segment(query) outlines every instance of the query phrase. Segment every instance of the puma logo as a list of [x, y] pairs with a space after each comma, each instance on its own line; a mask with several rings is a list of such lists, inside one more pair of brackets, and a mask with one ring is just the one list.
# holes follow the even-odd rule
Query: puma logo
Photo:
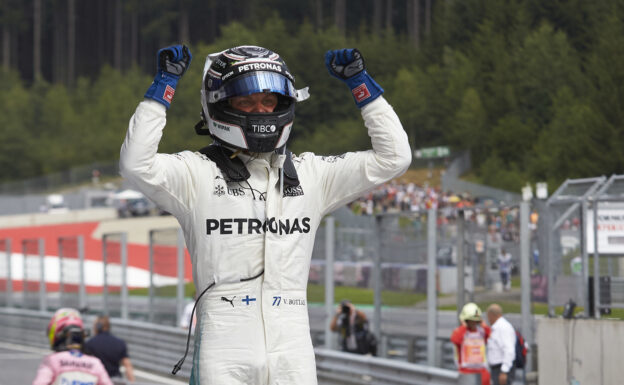
[[222, 301], [229, 302], [232, 306], [233, 307], [234, 307], [233, 302], [236, 297], [235, 295], [231, 300], [226, 298], [227, 297], [222, 296], [221, 299]]

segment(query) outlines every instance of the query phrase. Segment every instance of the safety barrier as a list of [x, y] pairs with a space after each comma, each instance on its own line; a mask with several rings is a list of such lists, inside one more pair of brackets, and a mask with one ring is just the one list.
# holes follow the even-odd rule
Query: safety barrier
[[344, 385], [369, 384], [402, 385], [423, 385], [427, 384], [436, 385], [475, 385], [480, 384], [480, 377], [476, 375], [467, 375], [454, 371], [428, 366], [396, 361], [388, 359], [369, 356], [362, 356], [324, 349], [315, 349], [317, 372], [319, 384]]
[[[315, 349], [319, 383], [328, 385], [351, 384], [388, 384], [471, 385], [478, 384], [478, 377], [462, 375], [455, 371], [368, 356], [361, 356], [323, 349]], [[165, 375], [170, 374], [174, 364], [182, 357], [186, 345], [186, 332], [182, 329], [114, 318], [110, 320], [112, 333], [125, 340], [134, 365], [139, 368]], [[45, 331], [52, 313], [22, 309], [0, 308], [0, 341], [44, 348], [48, 347]], [[187, 361], [178, 374], [181, 379], [189, 377], [192, 364], [193, 344], [191, 343]], [[84, 320], [87, 325], [93, 324], [94, 315], [86, 315]]]

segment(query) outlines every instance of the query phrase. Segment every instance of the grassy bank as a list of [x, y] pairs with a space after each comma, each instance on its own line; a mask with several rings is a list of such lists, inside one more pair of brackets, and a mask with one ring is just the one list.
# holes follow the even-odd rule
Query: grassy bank
[[[338, 304], [342, 299], [347, 299], [357, 305], [374, 305], [374, 294], [372, 289], [355, 287], [339, 286], [334, 287], [334, 303]], [[418, 293], [391, 291], [382, 291], [382, 302], [384, 306], [399, 307], [407, 307], [414, 306], [422, 302], [426, 301], [427, 296], [423, 293]], [[324, 303], [325, 299], [325, 289], [323, 285], [315, 284], [309, 284], [307, 296], [309, 303]], [[497, 301], [497, 303], [502, 306], [504, 313], [521, 313], [521, 306], [520, 302], [515, 302]], [[166, 286], [157, 289], [157, 296], [166, 297], [174, 297], [176, 294], [176, 286]], [[548, 311], [548, 304], [534, 302], [532, 305], [532, 313], [538, 315], [547, 315]], [[603, 316], [603, 318], [610, 318], [624, 320], [624, 309], [612, 309], [612, 314]], [[148, 296], [148, 288], [130, 289], [130, 295], [141, 296]], [[185, 297], [189, 298], [193, 296], [195, 286], [191, 283], [187, 283], [185, 287]], [[456, 311], [456, 305], [440, 305], [437, 309], [442, 310]], [[484, 311], [491, 304], [496, 301], [485, 301], [476, 303]], [[560, 306], [555, 308], [556, 315], [562, 315], [564, 307]], [[580, 314], [584, 309], [578, 306], [575, 310], [575, 314]], [[439, 299], [445, 295], [438, 295]]]

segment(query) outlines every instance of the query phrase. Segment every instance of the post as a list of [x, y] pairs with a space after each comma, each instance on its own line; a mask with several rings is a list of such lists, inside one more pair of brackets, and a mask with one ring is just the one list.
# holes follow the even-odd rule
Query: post
[[47, 295], [46, 291], [45, 270], [45, 244], [43, 238], [38, 238], [38, 247], [40, 263], [40, 274], [39, 297], [39, 303], [40, 311], [44, 312], [47, 308]]
[[429, 366], [435, 366], [436, 360], [437, 315], [436, 269], [437, 271], [436, 256], [437, 243], [436, 225], [437, 213], [435, 208], [428, 209], [427, 226], [427, 314], [427, 362]]
[[79, 264], [79, 305], [81, 309], [87, 308], [86, 287], [85, 279], [84, 262], [85, 257], [84, 246], [84, 239], [82, 235], [77, 236], [77, 241]]
[[65, 279], [63, 266], [64, 254], [64, 248], [63, 246], [64, 238], [60, 236], [57, 240], [58, 250], [58, 254], [59, 282], [59, 294], [60, 306], [63, 307], [64, 305], [66, 295], [65, 294]]
[[128, 310], [128, 296], [127, 273], [127, 233], [123, 232], [121, 235], [121, 241], [120, 249], [121, 257], [121, 272], [122, 276], [121, 287], [121, 318], [125, 319], [129, 319]]
[[176, 311], [176, 325], [180, 325], [183, 310], [184, 306], [185, 288], [185, 271], [184, 260], [185, 252], [184, 254], [185, 245], [184, 236], [181, 228], [178, 228], [177, 235], [177, 275], [178, 279], [177, 286]]
[[465, 303], [465, 278], [464, 255], [464, 210], [458, 210], [457, 227], [457, 279], [457, 313], [458, 317]]
[[149, 235], [149, 277], [148, 300], [148, 322], [154, 322], [154, 281], [153, 277], [154, 273], [154, 230], [150, 230]]
[[599, 255], [598, 232], [598, 200], [595, 199], [593, 206], [593, 221], [594, 253], [594, 274], [593, 279], [594, 311], [594, 318], [600, 319], [601, 315], [600, 310], [600, 293], [599, 278], [600, 274], [599, 267]]
[[107, 267], [108, 261], [107, 250], [108, 234], [102, 234], [102, 249], [103, 283], [103, 289], [102, 293], [103, 301], [103, 311], [104, 315], [109, 315], [108, 302], [108, 286]]
[[7, 307], [12, 308], [13, 306], [13, 297], [12, 274], [12, 250], [11, 239], [5, 239], [5, 243], [7, 263], [7, 282], [6, 286], [7, 304], [6, 302]]
[[327, 216], [325, 219], [325, 311], [326, 315], [325, 336], [325, 349], [333, 349], [334, 335], [330, 328], [330, 324], [335, 313], [334, 304], [334, 249], [335, 245], [334, 241], [335, 227], [335, 219], [331, 216]]
[[377, 234], [379, 237], [378, 249], [375, 257], [373, 273], [374, 297], [374, 332], [377, 338], [381, 339], [381, 307], [382, 303], [381, 296], [381, 263], [383, 248], [383, 228], [382, 224], [383, 220], [383, 215], [378, 215], [376, 218], [377, 230]]
[[[520, 257], [521, 293], [522, 335], [523, 333], [525, 340], [532, 344], [533, 340], [533, 327], [531, 309], [530, 274], [530, 240], [529, 217], [530, 206], [529, 202], [520, 202]], [[527, 359], [525, 372], [532, 371], [530, 355]], [[529, 349], [528, 356], [531, 352]]]
[[547, 237], [546, 242], [546, 255], [543, 255], [546, 259], [545, 265], [547, 270], [547, 290], [548, 316], [552, 317], [555, 315], [554, 304], [554, 282], [555, 278], [554, 267], [554, 259], [553, 244], [554, 234], [552, 212], [552, 207], [548, 203], [545, 205], [546, 209], [546, 232]]
[[487, 223], [487, 217], [486, 219], [486, 232], [484, 244], [485, 256], [485, 285], [486, 289], [491, 290], [493, 285], [490, 274], [490, 268], [491, 264], [490, 259], [490, 239], [489, 226]]
[[589, 266], [587, 246], [587, 232], [586, 225], [588, 218], [588, 203], [587, 199], [583, 199], [581, 206], [580, 235], [580, 244], [582, 263], [582, 276], [580, 277], [581, 281], [580, 296], [579, 301], [584, 301], [579, 305], [584, 307], [583, 313], [587, 318], [589, 315], [589, 294], [588, 290], [589, 272], [588, 268]]
[[27, 259], [28, 261], [27, 254], [27, 240], [23, 239], [22, 242], [22, 308], [28, 309], [28, 292], [27, 294], [28, 285], [27, 278], [28, 280], [27, 271], [28, 273], [27, 264]]

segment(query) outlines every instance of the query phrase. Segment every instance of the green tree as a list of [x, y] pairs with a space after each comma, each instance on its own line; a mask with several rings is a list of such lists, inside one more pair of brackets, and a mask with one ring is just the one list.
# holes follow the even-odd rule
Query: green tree
[[33, 158], [39, 147], [44, 145], [33, 134], [33, 120], [34, 116], [30, 107], [32, 103], [30, 92], [23, 85], [19, 79], [19, 75], [15, 72], [1, 71], [0, 80], [5, 86], [6, 92], [0, 93], [0, 113], [3, 118], [0, 134], [0, 142], [2, 149], [0, 153], [0, 180], [4, 181], [17, 179], [37, 175], [38, 171]]
[[554, 116], [547, 129], [541, 132], [536, 144], [531, 165], [531, 171], [533, 176], [547, 180], [551, 185], [557, 185], [567, 178], [577, 178], [611, 174], [619, 171], [613, 166], [618, 163], [613, 159], [621, 160], [617, 137], [618, 133], [617, 129], [606, 122], [603, 116], [592, 109], [588, 103], [577, 98], [570, 88], [564, 87], [558, 93], [554, 101]]

